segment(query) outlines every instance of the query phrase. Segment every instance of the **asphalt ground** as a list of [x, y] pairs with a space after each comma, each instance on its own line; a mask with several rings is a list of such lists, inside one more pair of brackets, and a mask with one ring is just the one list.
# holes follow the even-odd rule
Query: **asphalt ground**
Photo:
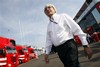
[[[84, 53], [83, 48], [84, 47], [80, 47], [78, 48], [79, 52], [79, 61], [81, 65], [81, 67], [100, 67], [100, 41], [99, 43], [95, 43], [90, 45], [93, 50], [93, 54], [94, 53], [92, 58], [89, 60], [87, 58]], [[47, 65], [44, 61], [44, 55], [40, 55], [39, 58], [40, 59], [33, 59], [28, 62], [24, 63], [19, 65], [18, 67], [64, 67], [62, 63], [59, 59], [58, 55], [56, 54], [51, 54], [50, 57], [50, 63], [48, 64]]]

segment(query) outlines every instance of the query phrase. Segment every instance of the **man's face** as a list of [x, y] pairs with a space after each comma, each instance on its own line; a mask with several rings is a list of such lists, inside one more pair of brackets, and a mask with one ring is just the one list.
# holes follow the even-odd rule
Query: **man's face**
[[46, 7], [44, 13], [45, 11], [45, 14], [49, 17], [51, 17], [55, 12], [54, 8], [49, 6], [50, 7]]

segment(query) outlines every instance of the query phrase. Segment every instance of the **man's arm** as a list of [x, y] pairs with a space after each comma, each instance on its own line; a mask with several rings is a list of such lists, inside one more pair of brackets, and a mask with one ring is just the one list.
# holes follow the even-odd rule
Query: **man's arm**
[[86, 35], [82, 30], [80, 27], [70, 16], [66, 15], [65, 14], [65, 19], [67, 24], [74, 35], [78, 35], [78, 36], [80, 39], [84, 48], [84, 51], [86, 55], [88, 58], [89, 59], [92, 57], [93, 53], [93, 52], [89, 45], [88, 46], [88, 41], [86, 39]]
[[46, 39], [45, 50], [44, 59], [46, 63], [49, 63], [49, 54], [51, 51], [52, 44], [51, 39], [47, 28], [47, 34]]

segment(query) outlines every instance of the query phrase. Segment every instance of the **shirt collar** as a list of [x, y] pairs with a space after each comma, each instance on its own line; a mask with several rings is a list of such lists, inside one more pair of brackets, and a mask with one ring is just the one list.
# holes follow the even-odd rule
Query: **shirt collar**
[[51, 18], [53, 18], [55, 21], [55, 17], [58, 15], [56, 14], [57, 13], [53, 14]]
[[57, 13], [53, 14], [51, 18], [48, 20], [53, 19], [56, 23], [57, 21], [57, 14], [55, 14]]

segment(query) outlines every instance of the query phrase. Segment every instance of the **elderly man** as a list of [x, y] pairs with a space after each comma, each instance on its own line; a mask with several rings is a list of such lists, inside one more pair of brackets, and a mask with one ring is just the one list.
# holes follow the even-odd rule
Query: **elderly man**
[[45, 14], [48, 16], [50, 21], [47, 28], [47, 34], [46, 43], [45, 47], [46, 51], [44, 56], [46, 64], [47, 63], [49, 63], [49, 54], [51, 50], [53, 44], [56, 48], [56, 50], [58, 54], [60, 59], [64, 65], [64, 67], [80, 67], [80, 65], [78, 59], [78, 52], [77, 45], [74, 40], [74, 36], [72, 35], [78, 35], [83, 45], [85, 53], [86, 53], [89, 59], [91, 58], [92, 54], [92, 50], [90, 48], [86, 39], [86, 34], [84, 33], [76, 22], [66, 14], [65, 13], [61, 14], [57, 14], [57, 12], [55, 6], [51, 4], [47, 4], [44, 9]]

